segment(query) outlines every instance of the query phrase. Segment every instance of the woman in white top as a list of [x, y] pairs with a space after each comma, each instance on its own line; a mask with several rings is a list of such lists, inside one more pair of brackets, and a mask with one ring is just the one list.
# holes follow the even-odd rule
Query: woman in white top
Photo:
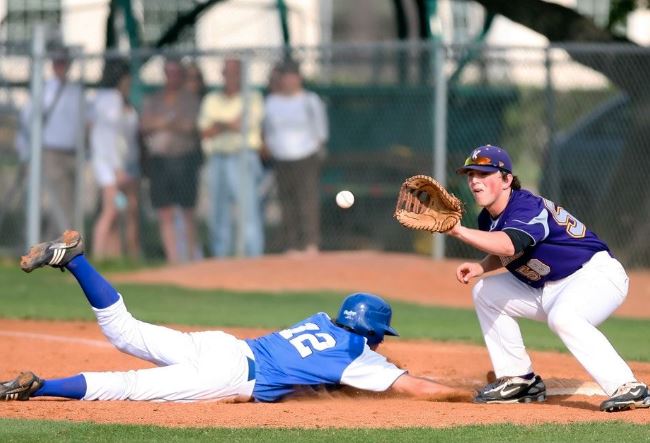
[[[101, 212], [94, 226], [93, 239], [93, 255], [101, 259], [118, 256], [124, 253], [121, 246], [125, 242], [126, 250], [130, 258], [138, 258], [140, 254], [138, 207], [139, 170], [138, 115], [128, 99], [131, 82], [129, 64], [122, 60], [110, 60], [106, 62], [100, 89], [95, 97], [92, 129], [91, 134], [92, 164], [96, 179], [101, 189]], [[125, 215], [125, 241], [121, 241], [118, 223], [119, 216], [122, 211]]]
[[328, 122], [324, 104], [317, 94], [304, 89], [298, 66], [294, 63], [288, 62], [279, 68], [280, 74], [277, 91], [272, 91], [266, 99], [265, 103], [263, 132], [265, 145], [263, 155], [270, 155], [273, 159], [285, 227], [286, 245], [287, 252], [300, 252], [310, 254], [318, 252], [320, 240], [320, 171], [324, 146], [328, 136]]

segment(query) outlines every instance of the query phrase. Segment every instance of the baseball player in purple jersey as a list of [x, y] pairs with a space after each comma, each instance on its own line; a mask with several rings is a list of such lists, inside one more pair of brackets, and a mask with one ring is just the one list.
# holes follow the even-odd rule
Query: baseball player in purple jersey
[[525, 348], [516, 318], [527, 318], [546, 322], [587, 371], [610, 397], [601, 404], [601, 410], [610, 412], [650, 406], [650, 395], [646, 384], [637, 381], [629, 367], [597, 327], [621, 305], [628, 292], [628, 278], [621, 264], [613, 257], [605, 243], [565, 209], [546, 199], [521, 188], [519, 180], [513, 173], [510, 157], [503, 148], [487, 145], [475, 149], [457, 173], [466, 175], [468, 185], [477, 204], [483, 208], [478, 217], [479, 229], [467, 228], [458, 223], [448, 234], [486, 253], [486, 257], [478, 263], [463, 262], [456, 270], [456, 278], [464, 284], [485, 273], [505, 267], [509, 272], [484, 277], [477, 282], [472, 291], [476, 311], [497, 379], [480, 390], [474, 400], [480, 403], [504, 403], [545, 401], [546, 389], [541, 377], [535, 373]]
[[254, 339], [242, 340], [220, 331], [186, 333], [138, 321], [128, 312], [122, 297], [84, 258], [82, 237], [76, 231], [66, 231], [59, 239], [34, 246], [21, 261], [21, 268], [27, 272], [48, 265], [66, 269], [75, 276], [95, 314], [99, 325], [108, 340], [121, 351], [156, 364], [157, 368], [120, 372], [86, 372], [63, 379], [42, 379], [30, 372], [23, 372], [16, 379], [0, 383], [0, 400], [27, 400], [31, 397], [50, 396], [87, 400], [197, 401], [214, 400], [275, 402], [307, 387], [334, 386], [346, 385], [368, 391], [389, 392], [433, 400], [454, 400], [469, 399], [469, 393], [440, 384], [431, 380], [410, 375], [387, 360], [375, 351], [386, 335], [399, 335], [390, 325], [392, 314], [391, 306], [378, 296], [365, 293], [352, 294], [343, 301], [338, 316], [333, 320], [322, 311], [286, 329]]

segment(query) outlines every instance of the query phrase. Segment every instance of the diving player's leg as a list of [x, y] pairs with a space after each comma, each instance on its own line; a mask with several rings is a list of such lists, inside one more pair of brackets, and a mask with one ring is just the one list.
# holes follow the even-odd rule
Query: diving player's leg
[[65, 265], [65, 268], [71, 272], [79, 284], [93, 309], [104, 309], [109, 307], [116, 303], [120, 298], [119, 294], [113, 286], [98, 272], [94, 268], [87, 260], [84, 255], [78, 255]]
[[[28, 400], [35, 397], [58, 397], [81, 400], [195, 401], [206, 400], [231, 399], [235, 401], [246, 401], [250, 399], [253, 385], [249, 380], [247, 368], [237, 359], [221, 361], [217, 366], [183, 363], [162, 367], [122, 372], [85, 372], [72, 377], [57, 379], [41, 379], [30, 373], [23, 373], [13, 382], [4, 382], [0, 387], [0, 400]], [[25, 378], [29, 375], [33, 377], [31, 381]], [[19, 383], [23, 384], [23, 389], [18, 389]]]
[[26, 401], [33, 397], [46, 396], [52, 396], [63, 397], [73, 399], [81, 399], [84, 395], [86, 391], [86, 382], [84, 377], [80, 374], [75, 376], [61, 379], [56, 379], [46, 380], [39, 377], [31, 371], [23, 371], [14, 380], [4, 381], [0, 381], [0, 401]]
[[43, 379], [42, 382], [41, 387], [30, 396], [32, 397], [60, 397], [72, 399], [82, 399], [86, 393], [87, 387], [86, 378], [81, 374], [70, 377], [55, 379]]
[[628, 279], [621, 265], [605, 252], [605, 256], [596, 257], [571, 276], [558, 282], [547, 285], [544, 291], [543, 306], [548, 315], [548, 325], [560, 338], [571, 352], [608, 395], [612, 395], [621, 385], [635, 380], [632, 371], [597, 327], [613, 313], [622, 303], [627, 295]]
[[83, 239], [77, 231], [65, 231], [60, 237], [53, 241], [38, 244], [32, 247], [21, 260], [21, 267], [26, 273], [45, 266], [65, 268], [74, 275], [96, 315], [99, 324], [109, 341], [122, 351], [160, 365], [167, 365], [186, 361], [194, 357], [194, 349], [191, 338], [187, 334], [138, 321], [128, 312], [120, 295], [116, 290], [85, 258]]
[[526, 352], [519, 326], [515, 318], [521, 317], [543, 321], [546, 317], [540, 306], [540, 299], [541, 292], [521, 282], [507, 272], [497, 275], [486, 277], [477, 282], [472, 291], [476, 311], [490, 357], [497, 377], [526, 375], [533, 372], [531, 360]]
[[121, 296], [111, 284], [100, 275], [83, 255], [78, 255], [65, 266], [76, 278], [83, 290], [97, 318], [98, 324], [109, 341], [121, 351], [154, 363], [158, 365], [168, 365], [183, 362], [192, 358], [195, 352], [191, 337], [187, 334], [167, 328], [146, 323], [135, 319], [128, 311]]
[[154, 363], [159, 366], [165, 366], [190, 361], [196, 358], [197, 349], [192, 334], [182, 332], [165, 327], [151, 324], [135, 319], [127, 309], [123, 300], [120, 296], [118, 301], [108, 307], [101, 309], [93, 308], [98, 324], [109, 341], [117, 348], [123, 352]]
[[89, 372], [83, 373], [88, 386], [82, 400], [123, 400], [146, 401], [187, 401], [214, 400], [234, 395], [233, 390], [228, 388], [227, 383], [216, 381], [202, 373], [194, 366], [187, 364], [178, 364], [169, 366], [123, 372]]
[[85, 400], [137, 400], [184, 401], [217, 400], [248, 401], [253, 391], [255, 375], [254, 367], [250, 366], [240, 341], [231, 335], [216, 331], [195, 334], [196, 347], [200, 349], [194, 361], [162, 367], [124, 372], [82, 373], [87, 381], [87, 390], [83, 398]]

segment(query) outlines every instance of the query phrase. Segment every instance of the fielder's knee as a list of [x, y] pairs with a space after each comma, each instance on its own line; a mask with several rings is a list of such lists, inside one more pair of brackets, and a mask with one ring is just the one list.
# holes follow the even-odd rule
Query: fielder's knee
[[560, 336], [566, 331], [569, 331], [574, 329], [576, 322], [580, 320], [575, 314], [575, 313], [568, 309], [559, 308], [555, 308], [548, 314], [547, 323], [550, 329], [555, 333]]

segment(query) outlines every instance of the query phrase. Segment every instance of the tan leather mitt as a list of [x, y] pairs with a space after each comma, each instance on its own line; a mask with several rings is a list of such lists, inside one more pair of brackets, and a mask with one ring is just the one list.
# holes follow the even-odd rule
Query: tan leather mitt
[[464, 209], [461, 201], [454, 195], [450, 193], [437, 180], [425, 175], [416, 175], [405, 180], [400, 189], [394, 216], [404, 226], [411, 229], [445, 233], [455, 226], [462, 217]]

